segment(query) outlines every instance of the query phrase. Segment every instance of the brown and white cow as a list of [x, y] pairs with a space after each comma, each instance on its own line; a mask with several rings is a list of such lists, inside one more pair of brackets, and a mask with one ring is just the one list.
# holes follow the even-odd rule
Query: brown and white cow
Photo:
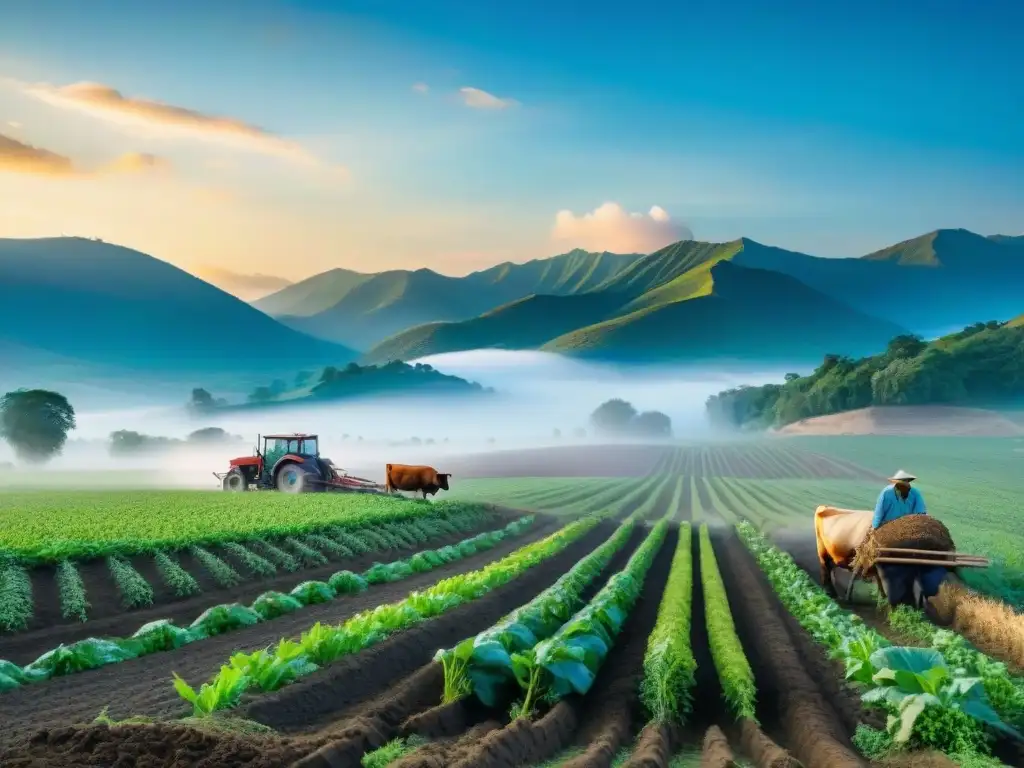
[[861, 545], [871, 528], [873, 512], [867, 511], [841, 509], [822, 505], [815, 510], [815, 533], [818, 558], [821, 568], [821, 585], [829, 592], [833, 592], [832, 572], [835, 567], [850, 568], [856, 553], [856, 549]]
[[385, 492], [390, 493], [397, 491], [422, 492], [424, 500], [429, 493], [432, 497], [439, 490], [449, 490], [449, 479], [453, 477], [451, 473], [438, 473], [433, 467], [420, 465], [387, 464], [385, 476]]

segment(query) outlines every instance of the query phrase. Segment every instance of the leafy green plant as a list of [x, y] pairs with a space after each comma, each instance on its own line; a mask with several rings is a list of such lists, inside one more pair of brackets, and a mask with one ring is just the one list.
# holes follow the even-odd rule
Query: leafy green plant
[[303, 603], [294, 597], [275, 591], [268, 591], [258, 596], [252, 604], [251, 608], [265, 620], [269, 620], [296, 611], [303, 607]]
[[17, 631], [26, 628], [33, 613], [33, 604], [31, 580], [25, 568], [15, 560], [0, 553], [0, 629], [8, 631]]
[[282, 569], [287, 572], [295, 572], [301, 567], [298, 559], [294, 556], [273, 544], [268, 541], [262, 540], [254, 540], [247, 542], [248, 546], [262, 554], [265, 558], [277, 567]]
[[174, 688], [181, 697], [193, 705], [193, 716], [206, 717], [218, 710], [231, 708], [237, 705], [242, 695], [250, 684], [250, 678], [240, 669], [228, 666], [222, 666], [220, 672], [211, 683], [204, 683], [198, 693], [178, 675], [172, 671]]
[[302, 540], [307, 546], [327, 553], [336, 558], [345, 558], [353, 556], [353, 552], [342, 544], [327, 536], [319, 533], [312, 533], [304, 536]]
[[129, 609], [152, 604], [153, 600], [153, 590], [143, 576], [123, 558], [112, 555], [107, 558], [107, 564], [121, 596], [122, 604]]
[[343, 570], [333, 574], [328, 580], [328, 584], [335, 590], [336, 594], [340, 595], [345, 594], [356, 594], [366, 590], [368, 586], [366, 579], [362, 576], [347, 570]]
[[632, 536], [636, 523], [630, 519], [624, 523], [603, 543], [529, 603], [517, 609], [489, 629], [460, 643], [451, 649], [438, 651], [434, 659], [441, 662], [445, 672], [443, 702], [448, 703], [471, 693], [489, 706], [497, 706], [503, 690], [517, 679], [512, 658], [513, 654], [526, 651], [558, 630], [582, 606], [582, 593]]
[[301, 583], [291, 590], [289, 594], [304, 605], [311, 605], [324, 603], [333, 600], [336, 596], [335, 590], [326, 582], [310, 580]]
[[205, 611], [190, 624], [189, 629], [198, 636], [210, 637], [222, 634], [240, 627], [253, 625], [262, 621], [262, 617], [254, 610], [238, 603], [215, 605]]
[[326, 557], [320, 552], [307, 545], [299, 537], [288, 537], [281, 542], [293, 552], [304, 567], [314, 567], [326, 565], [328, 561]]
[[991, 707], [985, 694], [981, 679], [966, 677], [949, 668], [940, 653], [932, 649], [890, 647], [880, 649], [871, 656], [870, 663], [877, 670], [871, 679], [875, 686], [861, 697], [867, 703], [887, 703], [897, 712], [890, 716], [887, 725], [896, 746], [907, 743], [915, 729], [917, 718], [929, 707], [959, 711], [997, 731], [1005, 733], [1017, 739], [1024, 739], [1020, 734], [1005, 724]]
[[166, 553], [158, 550], [154, 555], [154, 562], [164, 581], [173, 591], [177, 598], [197, 594], [201, 591], [198, 582]]
[[263, 649], [250, 654], [236, 653], [230, 658], [229, 665], [232, 669], [239, 670], [262, 690], [268, 692], [277, 690], [287, 684], [318, 669], [317, 665], [311, 662], [304, 654], [305, 648], [298, 643], [288, 640], [281, 640], [273, 654]]
[[[139, 628], [129, 639], [134, 647], [136, 656], [174, 649], [200, 638], [203, 634], [176, 626], [167, 619], [160, 619], [146, 624]], [[126, 641], [115, 641], [120, 645], [125, 646]]]
[[65, 675], [92, 669], [133, 658], [135, 654], [116, 642], [94, 638], [88, 638], [67, 646], [62, 645], [55, 649], [46, 653], [30, 664], [26, 666], [24, 672], [30, 675], [36, 674], [37, 678], [47, 678]]
[[218, 585], [224, 588], [230, 588], [244, 581], [237, 571], [221, 559], [203, 547], [195, 545], [189, 548], [189, 552], [209, 571]]
[[692, 695], [695, 685], [696, 662], [690, 644], [693, 599], [692, 534], [689, 523], [680, 526], [677, 546], [654, 628], [649, 638], [644, 661], [644, 675], [640, 692], [641, 699], [653, 721], [681, 723], [692, 708]]
[[712, 658], [722, 686], [723, 694], [737, 719], [755, 719], [756, 683], [734, 625], [726, 591], [711, 543], [707, 525], [703, 524], [700, 529], [700, 542], [701, 575], [704, 593], [705, 616]]
[[87, 621], [87, 612], [90, 607], [81, 576], [74, 562], [69, 560], [63, 560], [57, 566], [56, 573], [61, 606], [62, 616], [67, 619], [75, 619], [82, 622]]
[[275, 575], [277, 571], [277, 567], [267, 559], [253, 552], [240, 543], [236, 542], [225, 542], [221, 545], [226, 552], [237, 558], [253, 575], [264, 577]]
[[525, 692], [520, 711], [521, 716], [530, 716], [539, 700], [556, 701], [571, 693], [584, 694], [588, 691], [641, 591], [645, 576], [665, 538], [668, 522], [662, 519], [652, 530], [621, 571], [613, 575], [590, 603], [568, 620], [553, 636], [522, 652], [512, 654], [512, 662], [517, 682]]

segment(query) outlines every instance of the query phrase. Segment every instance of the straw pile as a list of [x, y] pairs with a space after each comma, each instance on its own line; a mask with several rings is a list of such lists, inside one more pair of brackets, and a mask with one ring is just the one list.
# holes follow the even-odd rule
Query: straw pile
[[947, 527], [939, 520], [929, 515], [911, 514], [884, 524], [879, 528], [870, 532], [858, 549], [853, 564], [865, 576], [871, 573], [879, 556], [878, 552], [879, 548], [903, 548], [947, 552], [955, 551], [955, 546]]

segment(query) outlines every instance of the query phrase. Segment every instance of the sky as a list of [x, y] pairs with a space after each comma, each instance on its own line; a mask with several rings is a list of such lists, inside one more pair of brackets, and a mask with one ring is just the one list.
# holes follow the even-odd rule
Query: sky
[[334, 267], [371, 271], [428, 267], [453, 276], [505, 261], [523, 262], [572, 249], [646, 252], [683, 238], [724, 242], [744, 235], [764, 243], [824, 256], [857, 256], [934, 229], [960, 226], [983, 234], [1024, 232], [1024, 60], [1018, 52], [1024, 5], [1007, 0], [716, 2], [649, 2], [628, 11], [620, 3], [519, 0], [515, 3], [225, 0], [220, 3], [35, 0], [4, 4], [0, 33], [0, 237], [89, 236], [130, 246], [247, 293], [259, 293]]

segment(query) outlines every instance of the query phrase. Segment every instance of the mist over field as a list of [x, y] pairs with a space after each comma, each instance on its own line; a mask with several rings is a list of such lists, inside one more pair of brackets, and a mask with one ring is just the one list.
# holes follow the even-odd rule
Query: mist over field
[[[44, 473], [97, 473], [93, 479], [76, 477], [77, 483], [218, 487], [211, 471], [225, 471], [230, 457], [250, 454], [258, 433], [314, 432], [320, 435], [321, 452], [347, 471], [380, 480], [385, 462], [440, 463], [447, 456], [493, 450], [535, 447], [594, 440], [587, 420], [594, 409], [610, 398], [627, 399], [638, 411], [659, 410], [671, 417], [675, 438], [712, 437], [703, 412], [707, 396], [739, 384], [782, 380], [783, 370], [743, 374], [706, 370], [662, 368], [626, 369], [580, 362], [554, 354], [530, 351], [481, 350], [428, 357], [416, 361], [497, 390], [495, 396], [447, 396], [355, 399], [306, 406], [300, 405], [192, 416], [184, 409], [185, 391], [176, 403], [165, 398], [143, 406], [111, 407], [110, 400], [75, 402], [78, 424], [63, 453], [45, 466]], [[203, 427], [219, 427], [242, 439], [230, 445], [180, 445], [156, 453], [127, 457], [110, 457], [107, 440], [111, 431], [130, 430], [152, 436], [182, 439]], [[0, 461], [14, 460], [9, 447], [0, 443]], [[108, 470], [119, 470], [116, 478]]]

